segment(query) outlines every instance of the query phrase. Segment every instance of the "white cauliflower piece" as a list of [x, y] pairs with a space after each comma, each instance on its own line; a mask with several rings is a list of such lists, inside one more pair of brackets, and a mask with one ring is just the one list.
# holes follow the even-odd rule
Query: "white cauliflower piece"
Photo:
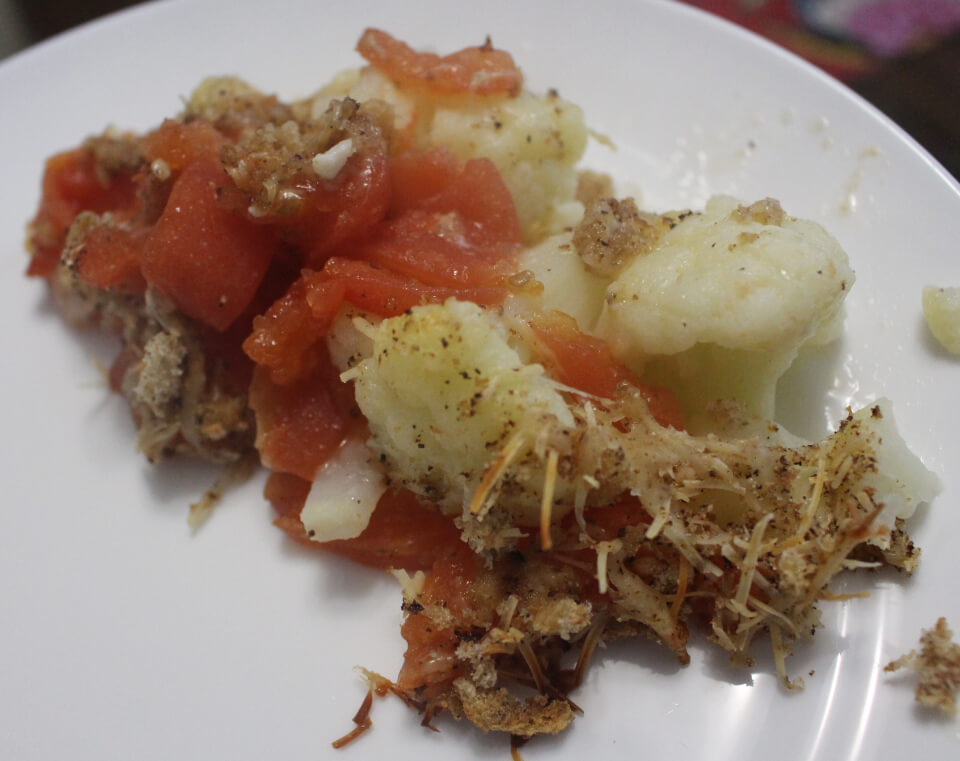
[[652, 379], [676, 390], [688, 412], [694, 413], [715, 398], [735, 398], [760, 417], [773, 418], [775, 384], [807, 340], [824, 338], [835, 329], [838, 312], [855, 276], [840, 245], [818, 224], [786, 216], [777, 202], [768, 199], [746, 207], [729, 197], [714, 197], [703, 213], [682, 215], [675, 228], [664, 234], [653, 252], [636, 258], [610, 286], [597, 332], [609, 342], [617, 355]]
[[374, 67], [342, 71], [329, 83], [315, 94], [309, 101], [311, 119], [318, 119], [322, 116], [334, 99], [350, 97], [359, 102], [372, 99], [384, 101], [393, 107], [395, 128], [401, 132], [410, 128], [414, 121], [418, 108], [415, 95], [402, 90], [391, 79]]
[[960, 355], [960, 288], [940, 288], [928, 286], [923, 289], [922, 296], [923, 313], [928, 327], [939, 343], [951, 354]]
[[539, 244], [526, 250], [521, 254], [518, 264], [518, 270], [529, 270], [544, 287], [536, 298], [538, 311], [561, 310], [574, 318], [582, 330], [590, 332], [595, 324], [603, 308], [606, 288], [610, 281], [591, 272], [573, 247], [569, 231], [548, 238]]
[[355, 398], [368, 420], [374, 449], [380, 453], [394, 482], [434, 499], [450, 512], [459, 512], [481, 483], [483, 476], [510, 439], [519, 434], [531, 443], [545, 427], [573, 426], [572, 412], [538, 365], [527, 365], [509, 344], [503, 324], [474, 304], [450, 299], [443, 305], [421, 305], [398, 317], [384, 320], [374, 335], [372, 356], [356, 366]]
[[349, 370], [373, 353], [373, 342], [371, 336], [383, 318], [366, 313], [347, 303], [336, 315], [327, 334], [326, 342], [330, 357], [334, 365], [342, 372]]
[[[873, 501], [884, 506], [875, 522], [875, 526], [885, 526], [889, 529], [893, 529], [895, 519], [906, 519], [912, 516], [919, 504], [930, 502], [940, 489], [940, 482], [936, 475], [927, 469], [907, 445], [898, 430], [892, 412], [892, 403], [887, 399], [880, 399], [868, 408], [859, 409], [852, 417], [854, 425], [846, 424], [831, 438], [836, 442], [840, 442], [859, 426], [860, 431], [852, 435], [866, 435], [875, 453], [876, 467], [863, 478], [862, 487], [873, 490]], [[889, 533], [874, 542], [883, 547], [889, 546]], [[866, 448], [862, 443], [858, 443], [850, 448], [858, 451]]]
[[344, 443], [330, 459], [319, 469], [301, 512], [301, 520], [308, 535], [313, 540], [319, 542], [353, 538], [359, 536], [368, 524], [379, 499], [387, 488], [383, 470], [376, 461], [375, 457], [361, 440], [350, 439]]

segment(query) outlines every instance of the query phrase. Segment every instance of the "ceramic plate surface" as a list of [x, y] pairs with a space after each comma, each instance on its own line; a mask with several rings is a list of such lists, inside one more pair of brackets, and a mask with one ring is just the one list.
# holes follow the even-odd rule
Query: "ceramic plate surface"
[[[365, 691], [354, 664], [395, 676], [403, 653], [399, 591], [390, 576], [293, 546], [272, 524], [259, 478], [231, 495], [196, 536], [186, 526], [186, 505], [213, 481], [214, 471], [187, 463], [150, 467], [133, 450], [133, 429], [123, 402], [107, 393], [94, 359], [109, 362], [115, 345], [65, 328], [40, 283], [24, 279], [23, 227], [36, 205], [43, 159], [112, 124], [142, 130], [179, 111], [182, 99], [206, 74], [233, 73], [286, 98], [308, 94], [340, 70], [361, 64], [352, 46], [365, 25], [381, 26], [414, 44], [447, 51], [482, 41], [486, 33], [516, 57], [535, 91], [553, 87], [585, 109], [591, 128], [615, 140], [616, 152], [594, 143], [584, 164], [611, 172], [652, 209], [700, 206], [711, 193], [780, 198], [788, 212], [820, 221], [841, 241], [857, 272], [842, 342], [805, 360], [784, 382], [780, 414], [802, 433], [819, 434], [842, 416], [844, 407], [890, 396], [906, 441], [943, 480], [942, 495], [915, 518], [913, 533], [924, 549], [922, 568], [911, 580], [884, 573], [867, 577], [871, 598], [823, 605], [824, 628], [788, 662], [807, 689], [790, 695], [779, 687], [763, 647], [752, 671], [730, 670], [722, 653], [695, 636], [690, 667], [680, 668], [653, 642], [613, 646], [603, 651], [575, 699], [587, 711], [564, 736], [529, 743], [525, 758], [842, 759], [951, 758], [960, 756], [960, 723], [932, 719], [913, 707], [910, 678], [882, 674], [882, 665], [915, 645], [921, 630], [943, 615], [959, 628], [960, 408], [955, 398], [960, 365], [935, 346], [921, 323], [920, 292], [924, 284], [959, 285], [960, 189], [922, 150], [848, 91], [796, 59], [722, 22], [669, 2], [517, 2], [255, 2], [159, 2], [119, 15], [36, 47], [0, 65], [2, 336], [3, 497], [0, 536], [0, 758], [22, 760], [316, 759], [333, 756], [329, 741], [346, 732]], [[341, 758], [508, 758], [507, 741], [446, 720], [431, 734], [397, 700], [375, 704], [373, 731], [343, 752]]]

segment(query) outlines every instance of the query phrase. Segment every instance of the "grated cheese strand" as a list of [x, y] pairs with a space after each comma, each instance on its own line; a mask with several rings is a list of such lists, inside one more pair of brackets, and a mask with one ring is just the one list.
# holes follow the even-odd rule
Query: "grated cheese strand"
[[513, 460], [519, 454], [526, 442], [525, 434], [517, 432], [507, 443], [501, 452], [484, 474], [479, 487], [472, 497], [469, 507], [470, 512], [475, 515], [485, 512], [486, 504], [488, 497]]
[[678, 564], [678, 588], [671, 606], [671, 615], [675, 621], [678, 619], [682, 604], [686, 596], [688, 576], [690, 565], [685, 559], [681, 557]]
[[540, 520], [541, 545], [543, 550], [550, 550], [553, 545], [550, 528], [551, 524], [553, 502], [556, 482], [559, 453], [554, 449], [550, 449], [548, 453], [541, 506]]
[[755, 526], [751, 535], [750, 546], [746, 553], [741, 570], [741, 574], [735, 599], [737, 603], [745, 607], [756, 569], [760, 553], [763, 535], [767, 526], [773, 518], [773, 513], [767, 513]]

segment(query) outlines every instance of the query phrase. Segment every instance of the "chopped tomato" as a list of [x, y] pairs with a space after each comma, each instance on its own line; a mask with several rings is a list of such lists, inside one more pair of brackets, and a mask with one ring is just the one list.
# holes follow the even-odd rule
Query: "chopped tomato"
[[[410, 611], [400, 631], [408, 645], [396, 684], [401, 690], [428, 689], [447, 684], [462, 673], [463, 666], [459, 664], [455, 653], [460, 641], [454, 628], [442, 628], [423, 612]], [[434, 563], [425, 581], [419, 600], [423, 606], [441, 604], [457, 622], [469, 620], [474, 604], [473, 588], [480, 572], [481, 559], [471, 551], [466, 544], [459, 542], [452, 552]]]
[[388, 490], [380, 499], [368, 525], [361, 535], [353, 539], [332, 541], [320, 544], [323, 549], [352, 559], [369, 566], [384, 568], [401, 568], [409, 571], [429, 569], [434, 563], [456, 551], [461, 543], [459, 535], [451, 517], [442, 515], [435, 507], [423, 504], [409, 491]]
[[662, 425], [682, 429], [684, 424], [682, 411], [674, 393], [668, 389], [644, 384], [628, 369], [614, 358], [610, 348], [604, 341], [581, 332], [573, 318], [557, 311], [538, 317], [529, 323], [536, 341], [535, 348], [558, 381], [593, 395], [613, 399], [620, 383], [627, 383], [637, 388], [649, 406], [654, 418]]
[[459, 213], [467, 226], [468, 239], [476, 246], [496, 247], [503, 244], [520, 245], [521, 231], [513, 198], [496, 166], [487, 158], [469, 159], [463, 167], [441, 191], [417, 201], [416, 207], [430, 213], [438, 214]]
[[140, 267], [141, 253], [146, 230], [129, 230], [105, 225], [92, 228], [84, 236], [82, 249], [78, 253], [76, 261], [76, 273], [86, 282], [99, 288], [112, 288], [124, 293], [142, 293], [146, 285]]
[[253, 330], [243, 343], [244, 350], [251, 359], [259, 365], [269, 370], [271, 380], [277, 385], [287, 385], [294, 382], [312, 370], [316, 360], [316, 354], [313, 350], [317, 343], [323, 339], [336, 312], [344, 298], [345, 287], [341, 281], [329, 281], [310, 286], [315, 290], [319, 289], [323, 295], [322, 301], [326, 308], [318, 307], [315, 311], [308, 302], [307, 281], [302, 277], [295, 281], [286, 294], [273, 303], [264, 315], [255, 317], [253, 321]]
[[166, 119], [161, 126], [143, 138], [143, 151], [151, 162], [158, 159], [162, 160], [175, 172], [179, 172], [195, 161], [206, 159], [217, 159], [221, 148], [228, 140], [208, 122], [198, 120], [187, 123]]
[[[287, 531], [296, 539], [307, 539], [305, 531], [299, 521], [299, 516], [310, 490], [312, 482], [287, 473], [273, 472], [268, 478], [264, 491], [264, 496], [272, 505], [279, 518], [295, 518], [300, 527], [298, 531]], [[287, 524], [283, 524], [283, 529], [288, 530]]]
[[142, 265], [146, 280], [174, 302], [182, 312], [218, 330], [225, 330], [251, 303], [273, 257], [281, 246], [269, 230], [260, 227], [218, 206], [218, 192], [231, 181], [217, 162], [210, 158], [193, 161], [175, 182], [162, 215], [148, 236], [144, 247]]
[[[463, 675], [465, 669], [455, 654], [460, 642], [453, 627], [442, 627], [421, 611], [408, 615], [401, 628], [401, 634], [407, 643], [402, 667], [396, 681], [397, 687], [402, 691], [416, 691], [422, 698], [429, 699], [435, 692], [439, 694], [449, 687], [451, 681]], [[433, 574], [441, 572], [434, 570]]]
[[300, 520], [300, 514], [312, 484], [296, 476], [275, 472], [268, 480], [264, 494], [278, 512], [277, 524], [293, 538], [310, 546], [344, 556], [366, 565], [379, 568], [401, 568], [409, 571], [428, 570], [439, 560], [459, 551], [460, 539], [452, 518], [441, 514], [434, 507], [424, 504], [411, 492], [403, 490], [389, 490], [381, 497], [366, 529], [357, 538], [320, 543], [309, 539]]
[[291, 220], [282, 217], [268, 218], [264, 220], [290, 230], [295, 242], [305, 250], [305, 265], [318, 270], [333, 250], [363, 234], [385, 216], [390, 205], [391, 191], [385, 145], [377, 149], [353, 155], [333, 180], [323, 180], [315, 176], [302, 179], [298, 184], [298, 190], [305, 199], [300, 212]]
[[382, 30], [366, 29], [357, 45], [357, 51], [371, 64], [402, 85], [421, 87], [440, 94], [472, 93], [483, 95], [507, 94], [517, 96], [522, 88], [522, 75], [509, 53], [493, 48], [489, 38], [483, 46], [467, 48], [444, 57], [431, 53], [418, 52]]
[[136, 199], [136, 189], [131, 175], [118, 174], [107, 179], [98, 174], [93, 154], [87, 149], [82, 147], [52, 156], [47, 162], [42, 185], [42, 198], [39, 210], [31, 225], [33, 255], [27, 271], [27, 275], [45, 277], [52, 274], [60, 260], [61, 252], [69, 228], [76, 216], [83, 210], [98, 213], [128, 210]]
[[445, 190], [456, 178], [462, 169], [461, 162], [450, 150], [443, 148], [434, 148], [425, 152], [415, 151], [404, 152], [390, 158], [390, 174], [392, 195], [391, 214], [396, 215], [412, 208]]
[[[413, 278], [397, 274], [388, 270], [374, 267], [365, 262], [335, 257], [329, 260], [321, 272], [308, 274], [304, 278], [307, 284], [307, 302], [320, 319], [338, 308], [344, 299], [365, 310], [384, 317], [396, 316], [415, 306], [425, 303], [441, 303], [451, 297], [472, 301], [481, 305], [490, 306], [501, 303], [507, 294], [507, 289], [499, 287], [459, 288], [443, 286], [428, 286]], [[331, 283], [342, 283], [343, 292], [331, 287]]]
[[311, 481], [317, 470], [333, 453], [347, 434], [354, 419], [359, 417], [351, 387], [343, 383], [321, 344], [313, 371], [292, 384], [281, 386], [272, 382], [268, 368], [257, 366], [250, 388], [249, 401], [257, 420], [257, 447], [263, 464], [274, 470], [292, 474]]
[[487, 159], [471, 160], [462, 165], [447, 150], [437, 149], [426, 153], [406, 154], [392, 160], [393, 202], [389, 219], [372, 231], [364, 243], [351, 247], [349, 255], [414, 278], [428, 285], [486, 286], [497, 282], [509, 268], [510, 257], [520, 247], [521, 233], [513, 199], [495, 166]]

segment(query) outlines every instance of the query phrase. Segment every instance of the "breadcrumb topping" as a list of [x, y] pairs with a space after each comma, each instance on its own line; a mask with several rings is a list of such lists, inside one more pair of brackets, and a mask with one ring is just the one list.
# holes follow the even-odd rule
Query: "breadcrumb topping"
[[920, 678], [915, 693], [915, 699], [920, 704], [953, 716], [957, 714], [957, 693], [960, 688], [960, 644], [952, 642], [953, 634], [945, 618], [940, 617], [932, 629], [924, 630], [920, 638], [920, 652], [914, 650], [887, 664], [884, 670], [890, 672], [909, 666]]

